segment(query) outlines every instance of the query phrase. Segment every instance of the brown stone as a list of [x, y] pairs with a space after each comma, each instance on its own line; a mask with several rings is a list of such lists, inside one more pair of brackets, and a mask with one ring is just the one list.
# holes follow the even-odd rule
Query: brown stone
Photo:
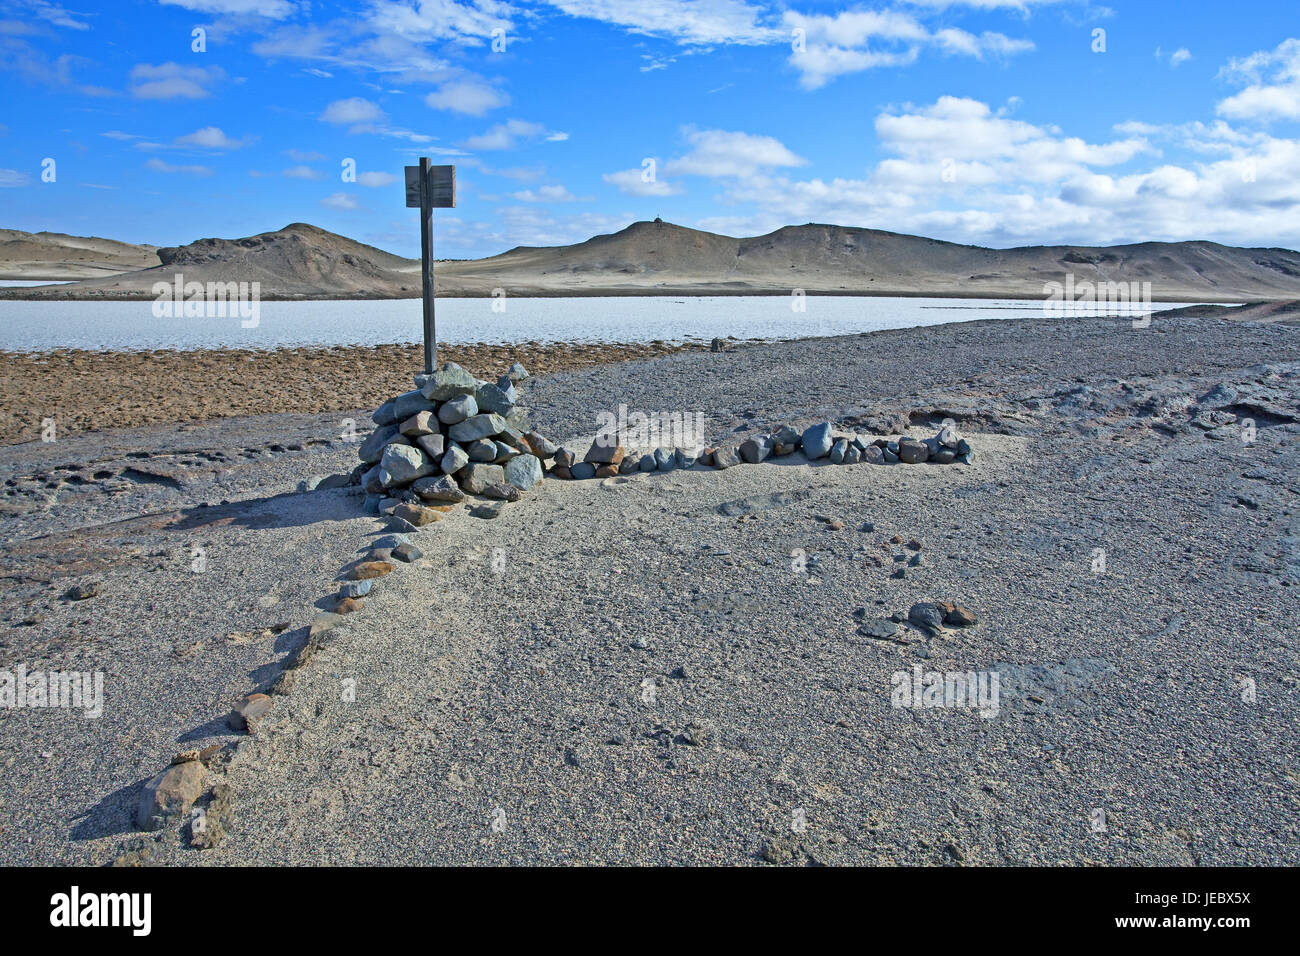
[[551, 470], [550, 474], [558, 478], [567, 480], [572, 478], [572, 474], [569, 467], [562, 465], [556, 465]]
[[617, 476], [619, 472], [618, 466], [611, 464], [603, 464], [596, 468], [595, 475], [598, 478], [608, 478]]
[[396, 565], [388, 561], [366, 561], [357, 565], [348, 572], [346, 576], [347, 580], [363, 580], [381, 577], [390, 573], [396, 569]]
[[943, 622], [947, 627], [966, 627], [977, 623], [977, 616], [968, 609], [958, 603], [945, 601], [936, 603], [944, 615]]
[[413, 437], [428, 435], [438, 432], [438, 424], [432, 412], [426, 410], [418, 412], [401, 423], [399, 430], [401, 434]]
[[410, 502], [405, 502], [396, 507], [393, 512], [394, 516], [405, 520], [417, 527], [433, 523], [442, 519], [442, 513], [430, 508]]
[[203, 792], [206, 771], [202, 763], [195, 760], [173, 765], [147, 783], [141, 794], [136, 813], [136, 825], [145, 830], [158, 830], [184, 815]]
[[364, 605], [364, 601], [360, 599], [351, 597], [343, 597], [336, 605], [333, 612], [341, 615], [353, 613], [361, 609]]
[[608, 445], [595, 442], [584, 457], [584, 461], [593, 464], [609, 464], [617, 467], [626, 455], [626, 449], [620, 444]]

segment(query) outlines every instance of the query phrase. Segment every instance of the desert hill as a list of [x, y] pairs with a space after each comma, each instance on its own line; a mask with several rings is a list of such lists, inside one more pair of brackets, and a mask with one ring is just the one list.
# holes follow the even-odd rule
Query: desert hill
[[0, 279], [65, 281], [83, 279], [145, 269], [159, 263], [156, 247], [91, 237], [81, 237], [43, 231], [36, 233], [0, 228]]
[[[1150, 282], [1153, 299], [1165, 302], [1300, 299], [1300, 252], [1275, 248], [1238, 248], [1205, 241], [1151, 242], [1106, 247], [1042, 246], [993, 249], [871, 229], [820, 224], [788, 226], [759, 237], [735, 238], [658, 221], [637, 222], [620, 231], [567, 246], [518, 247], [487, 259], [440, 261], [435, 270], [439, 296], [485, 296], [502, 287], [511, 295], [786, 294], [798, 287], [810, 293], [1042, 298], [1044, 284], [1073, 275], [1076, 282]], [[262, 298], [400, 298], [420, 295], [419, 263], [300, 222], [279, 230], [241, 239], [202, 239], [185, 246], [157, 249], [157, 266], [57, 287], [12, 289], [0, 294], [24, 298], [148, 298], [152, 284], [182, 271], [187, 281], [259, 281]]]

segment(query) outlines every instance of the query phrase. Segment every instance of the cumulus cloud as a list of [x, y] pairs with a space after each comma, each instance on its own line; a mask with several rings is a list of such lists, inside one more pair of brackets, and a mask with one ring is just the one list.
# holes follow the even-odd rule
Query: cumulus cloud
[[464, 144], [464, 148], [478, 150], [506, 150], [513, 149], [525, 142], [533, 141], [544, 138], [549, 141], [558, 141], [567, 138], [567, 134], [549, 132], [543, 124], [515, 119], [496, 124], [481, 134], [468, 138]]
[[134, 97], [141, 99], [200, 99], [210, 95], [210, 87], [224, 79], [226, 73], [219, 67], [183, 66], [173, 61], [156, 65], [138, 64], [131, 70], [129, 90]]
[[356, 200], [350, 194], [343, 192], [336, 192], [320, 200], [320, 204], [327, 208], [339, 211], [352, 211], [360, 208]]
[[1217, 106], [1218, 113], [1231, 119], [1263, 122], [1280, 119], [1300, 119], [1300, 39], [1289, 38], [1272, 51], [1261, 51], [1244, 58], [1231, 60], [1220, 72], [1220, 78], [1247, 84], [1243, 90], [1219, 102]]
[[476, 78], [456, 80], [445, 84], [437, 90], [425, 96], [425, 103], [432, 108], [474, 116], [479, 116], [509, 103], [509, 97], [498, 89]]
[[169, 174], [180, 173], [203, 176], [211, 175], [213, 171], [210, 167], [199, 165], [173, 165], [156, 158], [150, 158], [145, 164], [147, 169], [157, 172]]

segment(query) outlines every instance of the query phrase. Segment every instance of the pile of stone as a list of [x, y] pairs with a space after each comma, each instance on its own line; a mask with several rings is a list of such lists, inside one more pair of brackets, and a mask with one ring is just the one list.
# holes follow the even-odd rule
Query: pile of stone
[[446, 505], [458, 503], [470, 494], [512, 502], [542, 480], [546, 462], [556, 454], [557, 446], [528, 428], [526, 411], [518, 405], [517, 384], [529, 376], [518, 362], [494, 383], [480, 380], [456, 364], [450, 362], [432, 374], [415, 375], [415, 388], [384, 403], [371, 417], [377, 427], [359, 447], [360, 464], [353, 477], [364, 487], [366, 510], [400, 517], [416, 528], [440, 519]]
[[788, 425], [771, 432], [714, 447], [695, 450], [660, 448], [653, 451], [631, 452], [620, 444], [596, 441], [580, 462], [573, 451], [563, 447], [556, 450], [551, 474], [560, 478], [583, 479], [608, 477], [635, 472], [667, 471], [699, 465], [721, 469], [744, 463], [757, 464], [773, 457], [784, 457], [801, 450], [810, 462], [826, 458], [833, 464], [971, 464], [972, 446], [948, 423], [933, 437], [919, 440], [909, 437], [891, 439], [849, 434], [836, 434], [830, 422], [821, 422], [801, 431]]

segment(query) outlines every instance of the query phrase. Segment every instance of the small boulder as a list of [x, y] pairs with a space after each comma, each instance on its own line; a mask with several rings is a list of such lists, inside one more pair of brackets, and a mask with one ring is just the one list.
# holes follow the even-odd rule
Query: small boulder
[[227, 722], [232, 729], [238, 732], [250, 732], [255, 728], [256, 724], [272, 707], [273, 699], [265, 694], [255, 693], [244, 697], [231, 713]]
[[801, 441], [805, 454], [809, 461], [815, 460], [829, 455], [832, 447], [831, 424], [827, 421], [812, 426], [804, 431]]
[[155, 831], [183, 818], [203, 792], [206, 773], [203, 763], [197, 760], [189, 760], [171, 766], [148, 782], [141, 793], [136, 812], [136, 826], [147, 831]]
[[471, 396], [475, 393], [478, 383], [475, 377], [455, 363], [446, 363], [440, 370], [427, 377], [421, 390], [424, 397], [429, 400], [443, 402], [462, 396]]
[[455, 503], [463, 500], [466, 496], [452, 477], [444, 474], [440, 476], [423, 478], [418, 480], [411, 485], [411, 490], [421, 498], [425, 500], [442, 501]]
[[543, 479], [543, 469], [540, 459], [533, 455], [520, 455], [509, 462], [504, 469], [504, 474], [506, 482], [522, 491], [527, 491]]
[[773, 449], [773, 442], [771, 436], [767, 435], [752, 436], [739, 446], [739, 454], [745, 462], [752, 464], [760, 463], [770, 457]]
[[506, 428], [507, 422], [500, 416], [494, 413], [480, 413], [452, 426], [449, 430], [449, 437], [455, 442], [468, 442], [496, 435]]
[[898, 450], [897, 455], [900, 461], [907, 464], [921, 463], [927, 460], [930, 452], [928, 446], [923, 442], [908, 438], [901, 438], [898, 443]]
[[444, 455], [439, 466], [446, 476], [455, 474], [465, 467], [469, 461], [469, 456], [459, 445], [451, 444]]
[[466, 493], [478, 495], [483, 493], [489, 486], [505, 482], [505, 473], [503, 468], [499, 465], [484, 463], [471, 463], [464, 468], [460, 474], [461, 487]]

